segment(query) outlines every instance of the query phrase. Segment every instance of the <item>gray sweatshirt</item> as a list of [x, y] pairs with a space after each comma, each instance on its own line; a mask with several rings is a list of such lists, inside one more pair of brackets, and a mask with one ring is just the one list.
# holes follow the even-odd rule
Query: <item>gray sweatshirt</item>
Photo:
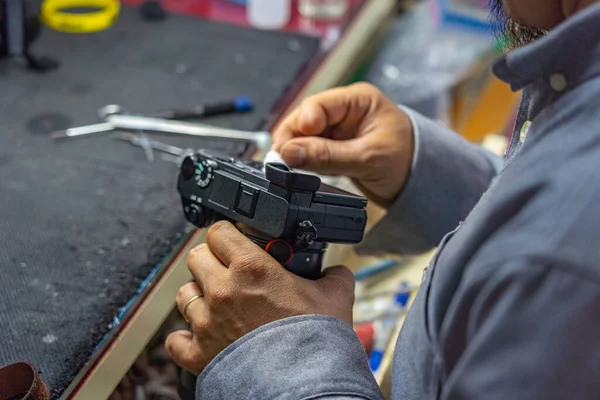
[[[423, 282], [398, 339], [393, 368], [392, 399], [499, 400], [600, 399], [600, 77], [600, 4], [585, 9], [538, 42], [517, 50], [500, 59], [493, 69], [498, 77], [525, 93], [506, 160], [501, 160], [420, 115], [410, 112], [418, 143], [415, 166], [407, 186], [385, 217], [358, 248], [366, 254], [381, 251], [417, 253], [442, 244], [426, 271]], [[266, 325], [238, 340], [221, 353], [200, 375], [197, 385], [197, 399], [378, 399], [383, 398], [369, 369], [366, 355], [351, 327], [335, 318], [310, 315], [290, 318]]]

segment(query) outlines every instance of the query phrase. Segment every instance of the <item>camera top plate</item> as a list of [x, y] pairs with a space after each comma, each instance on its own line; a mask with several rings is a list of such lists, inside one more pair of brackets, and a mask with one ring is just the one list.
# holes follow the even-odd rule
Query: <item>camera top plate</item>
[[207, 226], [215, 219], [225, 218], [240, 222], [270, 237], [293, 240], [300, 224], [306, 221], [316, 229], [316, 241], [336, 243], [357, 243], [362, 239], [366, 225], [366, 209], [367, 199], [323, 184], [318, 176], [290, 171], [286, 166], [279, 164], [267, 164], [264, 172], [260, 163], [239, 160], [214, 152], [202, 149], [192, 156], [187, 157], [182, 164], [178, 185], [186, 215], [191, 222], [199, 226]]

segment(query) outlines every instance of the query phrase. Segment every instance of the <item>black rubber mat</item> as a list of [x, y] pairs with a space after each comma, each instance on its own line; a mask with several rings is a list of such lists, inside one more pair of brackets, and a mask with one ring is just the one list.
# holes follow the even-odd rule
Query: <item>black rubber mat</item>
[[[158, 158], [153, 164], [146, 163], [142, 150], [104, 135], [55, 143], [48, 136], [49, 131], [97, 122], [96, 111], [105, 104], [118, 103], [139, 114], [227, 99], [240, 94], [250, 95], [257, 107], [249, 114], [214, 118], [203, 122], [245, 129], [257, 129], [280, 97], [318, 50], [318, 39], [289, 34], [263, 32], [180, 16], [171, 16], [163, 23], [144, 23], [134, 9], [124, 8], [117, 24], [108, 31], [91, 35], [71, 35], [45, 30], [35, 48], [37, 53], [50, 55], [62, 62], [59, 71], [41, 75], [26, 71], [16, 60], [0, 63], [0, 365], [21, 360], [31, 361], [39, 368], [54, 397], [58, 397], [87, 362], [101, 339], [110, 332], [121, 313], [156, 266], [175, 246], [187, 227], [176, 190], [177, 167]], [[233, 154], [239, 151], [238, 144], [156, 135], [157, 139], [183, 147], [216, 147]]]

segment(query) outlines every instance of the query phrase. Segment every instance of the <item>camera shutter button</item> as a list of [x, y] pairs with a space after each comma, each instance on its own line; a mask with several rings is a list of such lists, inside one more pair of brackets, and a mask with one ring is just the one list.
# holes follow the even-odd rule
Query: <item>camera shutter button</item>
[[185, 180], [189, 180], [193, 178], [195, 173], [196, 167], [196, 163], [194, 159], [190, 156], [186, 156], [181, 165], [181, 174], [184, 179]]

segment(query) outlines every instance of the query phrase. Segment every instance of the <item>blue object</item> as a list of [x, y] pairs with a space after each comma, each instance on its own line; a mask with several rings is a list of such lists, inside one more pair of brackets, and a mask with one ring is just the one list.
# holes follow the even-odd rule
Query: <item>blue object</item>
[[394, 305], [396, 308], [400, 305], [400, 309], [407, 307], [408, 302], [411, 296], [411, 292], [409, 284], [406, 282], [402, 282], [400, 285], [399, 291], [395, 294], [394, 299]]
[[383, 260], [366, 266], [355, 272], [354, 275], [356, 280], [360, 280], [365, 279], [372, 276], [398, 265], [400, 261], [394, 260]]
[[[387, 316], [386, 318], [374, 322], [375, 339], [375, 343], [369, 357], [369, 364], [372, 372], [375, 373], [379, 368], [388, 345], [394, 332], [396, 325], [397, 317], [393, 316]], [[397, 311], [406, 311], [406, 307], [410, 298], [411, 294], [407, 284], [404, 281], [401, 285], [401, 290], [394, 297], [394, 301], [391, 305], [391, 308]]]
[[396, 294], [394, 299], [395, 299], [396, 304], [400, 305], [402, 307], [406, 307], [410, 298], [411, 294], [411, 292], [407, 290], [408, 291], [403, 291]]
[[[484, 5], [474, 5], [459, 7], [449, 0], [437, 0], [437, 2], [432, 2], [432, 6], [436, 8], [439, 15], [438, 17], [441, 24], [445, 24], [461, 26], [465, 28], [477, 31], [484, 34], [492, 34], [490, 23], [487, 17], [487, 12]], [[481, 14], [485, 13], [486, 17], [482, 18], [476, 11], [482, 11]], [[468, 12], [470, 6], [472, 12]]]
[[238, 112], [242, 112], [249, 111], [253, 108], [253, 104], [249, 96], [239, 96], [235, 98], [234, 102], [235, 110]]
[[247, 4], [247, 0], [226, 0], [226, 1], [242, 5], [246, 5]]
[[370, 355], [369, 358], [369, 362], [370, 370], [374, 372], [378, 370], [380, 366], [383, 359], [384, 353], [383, 351], [379, 350], [373, 350]]

